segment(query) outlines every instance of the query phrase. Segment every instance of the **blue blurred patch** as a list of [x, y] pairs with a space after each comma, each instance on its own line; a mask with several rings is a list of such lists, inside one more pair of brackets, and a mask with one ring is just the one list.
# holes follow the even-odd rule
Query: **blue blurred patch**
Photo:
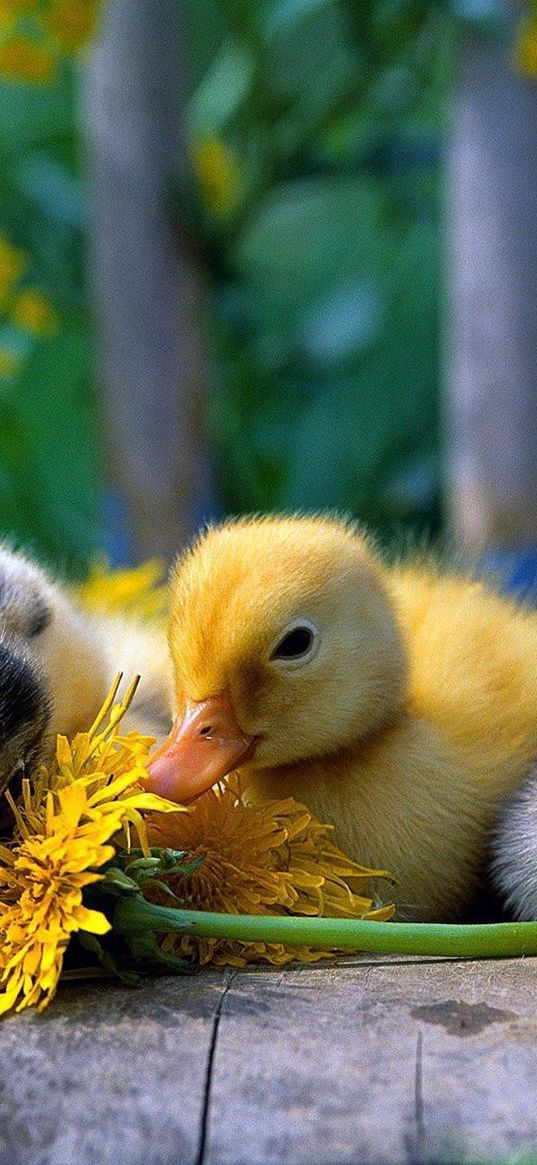
[[512, 549], [494, 548], [488, 551], [482, 560], [481, 567], [484, 575], [493, 575], [504, 592], [514, 594], [533, 605], [537, 605], [537, 546], [529, 545]]
[[103, 519], [102, 550], [107, 560], [113, 568], [123, 567], [132, 564], [134, 559], [132, 533], [125, 501], [120, 492], [109, 489], [103, 493], [102, 503]]
[[[103, 492], [102, 501], [102, 520], [101, 550], [112, 569], [136, 565], [140, 558], [136, 553], [133, 535], [133, 524], [127, 503], [120, 491], [110, 488]], [[222, 514], [213, 499], [208, 497], [200, 498], [193, 496], [187, 515], [191, 538], [208, 523], [217, 521], [222, 518]], [[177, 551], [181, 548], [178, 540]]]

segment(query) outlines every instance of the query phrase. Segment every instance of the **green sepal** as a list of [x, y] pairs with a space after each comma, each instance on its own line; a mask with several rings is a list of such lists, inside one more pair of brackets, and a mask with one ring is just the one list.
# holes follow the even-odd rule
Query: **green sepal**
[[140, 888], [136, 881], [126, 875], [124, 871], [115, 865], [111, 865], [106, 870], [103, 878], [98, 884], [99, 890], [106, 894], [122, 897], [140, 894]]
[[154, 847], [151, 851], [151, 856], [144, 856], [141, 850], [119, 851], [109, 865], [104, 868], [104, 876], [98, 884], [98, 890], [107, 895], [119, 898], [137, 896], [142, 892], [144, 886], [150, 883], [177, 904], [180, 900], [163, 878], [178, 875], [189, 877], [197, 870], [203, 861], [202, 857], [191, 858], [187, 852], [171, 849], [162, 849]]
[[188, 965], [187, 960], [161, 950], [153, 933], [149, 931], [144, 933], [127, 933], [123, 936], [128, 949], [135, 960], [157, 962], [170, 969], [177, 971], [184, 971]]
[[204, 861], [203, 856], [192, 857], [188, 852], [169, 848], [151, 847], [150, 856], [144, 856], [140, 849], [133, 849], [129, 851], [119, 851], [114, 860], [114, 864], [118, 864], [137, 884], [141, 884], [145, 881], [164, 875], [168, 876], [177, 875], [188, 877], [192, 876]]
[[77, 934], [77, 941], [82, 948], [92, 953], [97, 959], [99, 964], [103, 969], [130, 986], [139, 986], [143, 980], [141, 975], [133, 968], [124, 966], [116, 958], [110, 949], [103, 947], [96, 937], [91, 933], [80, 930]]

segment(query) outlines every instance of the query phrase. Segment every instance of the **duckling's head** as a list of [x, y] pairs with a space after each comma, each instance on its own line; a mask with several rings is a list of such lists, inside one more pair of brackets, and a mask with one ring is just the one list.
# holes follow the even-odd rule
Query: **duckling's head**
[[372, 732], [393, 715], [401, 700], [405, 670], [404, 649], [382, 578], [382, 568], [367, 539], [353, 524], [328, 517], [246, 518], [209, 529], [177, 563], [171, 583], [169, 640], [175, 675], [175, 723], [171, 734], [151, 764], [150, 783], [155, 790], [178, 800], [189, 800], [247, 760], [249, 767], [268, 768], [329, 754]]

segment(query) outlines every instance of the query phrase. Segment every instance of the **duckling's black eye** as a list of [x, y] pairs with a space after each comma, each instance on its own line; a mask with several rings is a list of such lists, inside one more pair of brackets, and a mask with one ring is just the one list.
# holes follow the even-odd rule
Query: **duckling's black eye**
[[297, 659], [309, 652], [313, 642], [313, 632], [311, 628], [304, 626], [300, 626], [287, 633], [274, 650], [271, 657], [273, 659]]

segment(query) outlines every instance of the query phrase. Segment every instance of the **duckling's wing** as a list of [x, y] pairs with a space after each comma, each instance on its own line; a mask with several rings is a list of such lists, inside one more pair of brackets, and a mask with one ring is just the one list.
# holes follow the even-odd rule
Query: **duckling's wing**
[[389, 584], [407, 648], [409, 664], [409, 701], [413, 711], [436, 725], [444, 735], [465, 749], [483, 774], [504, 773], [508, 776], [508, 785], [527, 773], [537, 756], [537, 613], [489, 589], [483, 581], [411, 565], [394, 569], [390, 576]]

